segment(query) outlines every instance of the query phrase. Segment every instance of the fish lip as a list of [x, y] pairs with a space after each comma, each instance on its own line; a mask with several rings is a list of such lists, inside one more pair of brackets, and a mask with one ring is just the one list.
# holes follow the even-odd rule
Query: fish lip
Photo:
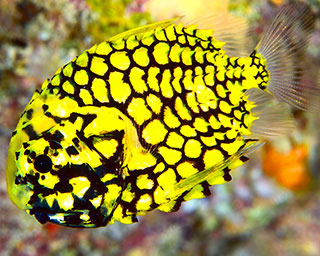
[[47, 222], [51, 222], [59, 224], [62, 224], [53, 218], [51, 218], [58, 214], [68, 215], [77, 214], [81, 213], [78, 211], [51, 211], [45, 208], [42, 208], [38, 207], [30, 210], [29, 209], [29, 214], [32, 215], [34, 215], [37, 220], [42, 224], [44, 224]]
[[53, 214], [46, 210], [34, 209], [30, 210], [29, 213], [30, 215], [34, 215], [34, 216], [37, 220], [39, 223], [44, 224], [47, 222], [50, 222], [49, 214]]

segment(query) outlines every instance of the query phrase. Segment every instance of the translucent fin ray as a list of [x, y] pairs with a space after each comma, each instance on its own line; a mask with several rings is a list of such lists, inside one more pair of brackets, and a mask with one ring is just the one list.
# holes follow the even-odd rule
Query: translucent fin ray
[[256, 107], [252, 109], [253, 115], [259, 118], [253, 122], [253, 126], [251, 128], [253, 135], [262, 135], [266, 137], [276, 136], [290, 133], [294, 129], [295, 125], [294, 119], [293, 119], [288, 105], [283, 102], [279, 102], [274, 99], [271, 95], [266, 92], [262, 91], [258, 89], [252, 89], [246, 92], [246, 94], [249, 95], [249, 100], [255, 103]]
[[305, 59], [304, 55], [309, 40], [314, 29], [315, 17], [307, 5], [300, 3], [284, 6], [278, 14], [269, 29], [256, 48], [256, 51], [266, 57], [268, 69], [270, 73], [270, 82], [267, 88], [272, 93], [278, 98], [298, 108], [305, 110], [314, 109], [319, 107], [319, 90], [306, 69]]
[[249, 49], [247, 41], [248, 37], [248, 25], [245, 19], [226, 13], [217, 15], [204, 17], [189, 21], [184, 17], [182, 19], [182, 24], [187, 25], [196, 24], [199, 29], [212, 29], [214, 38], [222, 42], [227, 43], [222, 47], [226, 52], [228, 56], [233, 57], [235, 56], [240, 57], [245, 57], [249, 55]]

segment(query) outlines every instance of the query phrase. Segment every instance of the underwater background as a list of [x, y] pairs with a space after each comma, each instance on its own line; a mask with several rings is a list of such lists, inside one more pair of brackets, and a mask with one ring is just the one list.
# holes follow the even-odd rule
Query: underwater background
[[[133, 0], [0, 0], [0, 216], [0, 255], [16, 255], [20, 256], [39, 255], [126, 255], [130, 256], [157, 255], [232, 255], [236, 256], [255, 255], [320, 255], [320, 193], [319, 189], [320, 145], [320, 113], [309, 113], [298, 110], [292, 110], [297, 124], [296, 129], [286, 136], [269, 140], [263, 148], [250, 155], [250, 161], [243, 166], [232, 171], [233, 180], [229, 183], [211, 187], [212, 196], [183, 203], [181, 209], [174, 213], [165, 213], [155, 210], [139, 218], [139, 223], [128, 225], [117, 223], [100, 229], [72, 229], [50, 224], [41, 225], [33, 217], [18, 209], [8, 198], [5, 179], [6, 158], [10, 137], [25, 106], [31, 97], [35, 89], [39, 88], [45, 79], [52, 76], [56, 69], [94, 44], [120, 32], [156, 21], [183, 15], [191, 20], [201, 17], [229, 13], [239, 16], [247, 21], [249, 31], [248, 44], [255, 45], [262, 34], [265, 27], [271, 22], [280, 6], [293, 1], [274, 0]], [[315, 0], [302, 1], [310, 5], [317, 16], [317, 23], [308, 50], [308, 60], [312, 75], [317, 78], [320, 65], [320, 0]]]

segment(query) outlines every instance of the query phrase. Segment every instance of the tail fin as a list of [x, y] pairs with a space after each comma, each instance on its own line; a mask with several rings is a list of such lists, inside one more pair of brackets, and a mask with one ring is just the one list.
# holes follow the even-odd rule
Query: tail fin
[[267, 67], [270, 73], [270, 82], [267, 89], [278, 98], [296, 107], [304, 110], [317, 108], [319, 98], [319, 91], [315, 84], [307, 73], [307, 68], [304, 62], [304, 54], [309, 40], [315, 24], [315, 17], [307, 5], [300, 3], [288, 5], [281, 9], [269, 29], [259, 43], [255, 50], [266, 58], [267, 62]]

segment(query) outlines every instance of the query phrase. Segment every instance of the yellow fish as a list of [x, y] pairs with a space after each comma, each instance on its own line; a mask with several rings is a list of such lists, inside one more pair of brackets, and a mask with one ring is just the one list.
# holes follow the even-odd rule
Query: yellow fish
[[168, 212], [177, 211], [183, 201], [208, 196], [210, 186], [231, 181], [230, 170], [242, 164], [248, 159], [245, 155], [256, 148], [261, 143], [251, 137], [252, 131], [264, 131], [264, 116], [258, 99], [245, 93], [250, 89], [270, 93], [278, 98], [302, 109], [308, 108], [309, 103], [300, 87], [303, 72], [299, 72], [296, 56], [302, 56], [314, 25], [314, 17], [308, 7], [301, 3], [284, 7], [254, 51], [247, 57], [229, 57], [223, 49], [224, 43], [217, 40], [211, 30], [200, 30], [195, 25], [187, 26], [176, 24], [176, 19], [156, 23], [126, 32], [94, 46], [58, 70], [51, 79], [44, 82], [40, 91], [36, 91], [26, 107], [12, 136], [8, 156], [6, 176], [9, 196], [18, 207], [35, 216], [40, 223], [51, 222], [72, 227], [94, 227], [105, 226], [114, 222], [131, 223], [137, 221], [136, 217], [154, 209]]

